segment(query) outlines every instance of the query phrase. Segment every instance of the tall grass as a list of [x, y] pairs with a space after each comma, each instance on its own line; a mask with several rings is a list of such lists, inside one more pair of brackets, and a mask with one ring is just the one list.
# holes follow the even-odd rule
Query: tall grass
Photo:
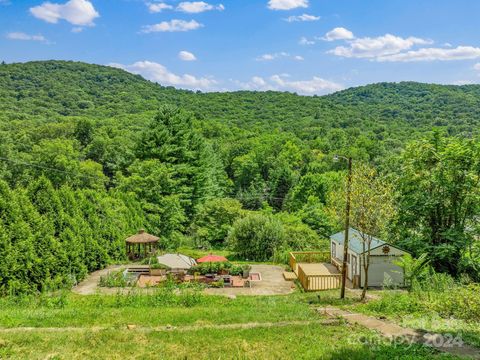
[[378, 301], [371, 302], [365, 305], [366, 309], [381, 314], [391, 315], [424, 314], [433, 313], [443, 318], [452, 318], [468, 321], [480, 321], [480, 284], [465, 284], [456, 280], [447, 274], [430, 271], [424, 274], [421, 279], [413, 279], [411, 285], [410, 292], [392, 293], [387, 293], [381, 297]]
[[100, 277], [99, 284], [100, 287], [106, 287], [110, 288], [117, 287], [121, 288], [126, 287], [131, 287], [135, 286], [136, 282], [136, 278], [124, 273], [124, 270], [118, 270], [120, 271], [109, 272], [105, 275]]

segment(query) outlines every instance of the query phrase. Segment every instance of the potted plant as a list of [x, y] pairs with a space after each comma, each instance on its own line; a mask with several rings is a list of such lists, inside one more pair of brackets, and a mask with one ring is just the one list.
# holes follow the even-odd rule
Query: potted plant
[[249, 277], [251, 268], [251, 266], [247, 264], [242, 266], [243, 278], [245, 278], [245, 279]]
[[225, 263], [219, 263], [218, 268], [218, 274], [221, 275], [228, 275], [230, 272], [232, 265], [232, 264], [228, 262], [223, 262]]
[[157, 263], [150, 265], [149, 272], [151, 276], [161, 276], [166, 275], [167, 271], [167, 270], [171, 269], [169, 267], [163, 264]]
[[242, 266], [238, 265], [232, 265], [232, 266], [229, 272], [230, 272], [230, 275], [235, 276], [243, 276], [243, 270]]

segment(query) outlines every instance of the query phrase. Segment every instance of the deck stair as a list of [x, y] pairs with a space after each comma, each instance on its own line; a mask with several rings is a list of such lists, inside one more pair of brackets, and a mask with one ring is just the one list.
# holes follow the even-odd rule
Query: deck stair
[[136, 275], [149, 274], [149, 266], [147, 265], [145, 266], [134, 266], [128, 267], [128, 273], [134, 274]]
[[287, 271], [283, 272], [283, 276], [286, 281], [293, 281], [297, 279], [297, 277], [295, 273], [294, 272], [290, 272]]

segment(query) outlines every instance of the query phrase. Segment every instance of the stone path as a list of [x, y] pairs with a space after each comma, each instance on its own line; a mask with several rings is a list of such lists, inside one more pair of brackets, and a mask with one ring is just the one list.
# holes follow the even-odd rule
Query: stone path
[[385, 337], [394, 341], [405, 341], [418, 343], [428, 346], [432, 346], [441, 351], [449, 353], [453, 355], [471, 358], [472, 359], [480, 359], [480, 350], [467, 344], [454, 344], [449, 338], [444, 335], [440, 334], [429, 333], [425, 331], [409, 328], [405, 328], [393, 323], [362, 314], [357, 313], [353, 313], [333, 307], [326, 307], [324, 308], [318, 308], [317, 311], [333, 318], [341, 317], [349, 323], [360, 325], [376, 331]]

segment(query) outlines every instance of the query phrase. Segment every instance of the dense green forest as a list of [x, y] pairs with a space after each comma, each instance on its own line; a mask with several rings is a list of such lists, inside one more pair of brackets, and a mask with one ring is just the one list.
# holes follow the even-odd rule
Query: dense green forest
[[0, 293], [11, 293], [50, 289], [72, 285], [88, 272], [125, 258], [124, 239], [142, 227], [161, 237], [161, 245], [166, 249], [188, 246], [211, 248], [227, 247], [254, 260], [282, 259], [289, 249], [328, 249], [327, 236], [342, 227], [333, 200], [343, 192], [346, 163], [332, 161], [334, 153], [352, 156], [355, 164], [368, 163], [393, 183], [396, 208], [394, 217], [385, 236], [416, 256], [427, 253], [436, 270], [480, 280], [480, 136], [480, 85], [450, 86], [409, 83], [384, 83], [349, 89], [327, 96], [306, 97], [290, 93], [256, 92], [200, 93], [164, 87], [119, 69], [75, 62], [47, 61], [0, 65], [0, 259]]

